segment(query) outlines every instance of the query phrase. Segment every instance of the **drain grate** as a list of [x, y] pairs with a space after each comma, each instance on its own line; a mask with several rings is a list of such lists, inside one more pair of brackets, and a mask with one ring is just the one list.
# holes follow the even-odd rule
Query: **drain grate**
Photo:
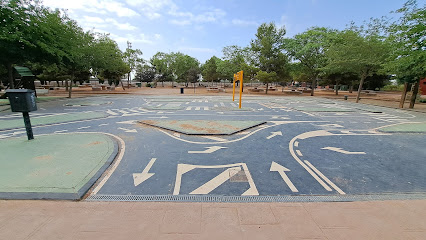
[[342, 202], [365, 201], [401, 200], [411, 200], [426, 199], [426, 193], [405, 193], [401, 194], [382, 194], [360, 195], [323, 195], [319, 196], [315, 195], [299, 195], [295, 196], [291, 195], [281, 196], [227, 196], [213, 195], [209, 196], [191, 195], [113, 195], [104, 195], [100, 194], [89, 196], [85, 201], [119, 201], [142, 202], [242, 202], [240, 203], [249, 202]]

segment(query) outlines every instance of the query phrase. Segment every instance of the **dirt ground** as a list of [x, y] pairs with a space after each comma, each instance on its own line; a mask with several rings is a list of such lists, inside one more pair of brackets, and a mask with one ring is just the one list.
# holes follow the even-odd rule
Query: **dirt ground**
[[[131, 87], [133, 88], [123, 90], [123, 87], [118, 87], [113, 91], [109, 91], [105, 90], [101, 91], [94, 91], [90, 88], [73, 88], [73, 96], [77, 97], [102, 94], [124, 94], [147, 95], [180, 95], [180, 87], [174, 87], [176, 88], [158, 86], [157, 88], [149, 88], [145, 87], [139, 88]], [[401, 95], [401, 92], [379, 92], [374, 96], [368, 96], [362, 93], [360, 103], [397, 108], [398, 108]], [[232, 95], [232, 88], [226, 88], [224, 92], [215, 92], [207, 91], [207, 88], [203, 87], [188, 87], [184, 89], [184, 95], [210, 96], [221, 95]], [[334, 91], [321, 89], [323, 90], [315, 90], [315, 96], [332, 99], [336, 99], [344, 101], [344, 96], [347, 95], [350, 102], [355, 102], [356, 92], [350, 93], [347, 91], [339, 91], [339, 95], [335, 95]], [[283, 92], [281, 86], [275, 91], [268, 91], [268, 95], [261, 91], [257, 93], [245, 91], [243, 96], [255, 95], [260, 96], [282, 96], [305, 97], [309, 97], [311, 93], [304, 93], [300, 95], [295, 95]], [[49, 92], [49, 96], [68, 96], [68, 93], [63, 89], [59, 90], [52, 90]], [[422, 112], [426, 112], [426, 103], [421, 103], [417, 102], [412, 110]], [[408, 110], [409, 103], [408, 96], [403, 108]], [[238, 96], [239, 89], [236, 89], [236, 96]]]

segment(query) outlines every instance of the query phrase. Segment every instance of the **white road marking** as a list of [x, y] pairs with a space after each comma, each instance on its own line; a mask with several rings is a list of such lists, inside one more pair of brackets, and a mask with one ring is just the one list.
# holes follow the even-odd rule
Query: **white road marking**
[[271, 132], [271, 135], [267, 137], [266, 138], [266, 139], [270, 139], [276, 136], [283, 136], [282, 132], [280, 131], [276, 131], [278, 132]]
[[193, 108], [191, 107], [187, 107], [186, 110], [191, 110]]
[[299, 156], [303, 156], [303, 155], [300, 150], [296, 150], [296, 152]]
[[173, 135], [179, 138], [181, 137], [181, 134], [177, 133], [173, 133]]
[[295, 141], [294, 144], [295, 147], [298, 147], [299, 143], [298, 141]]
[[220, 105], [223, 107], [225, 107], [225, 104], [222, 102], [220, 102]]
[[156, 173], [149, 173], [149, 171], [152, 167], [156, 160], [156, 158], [152, 158], [142, 172], [143, 173], [133, 173], [134, 185], [137, 186], [145, 181], [154, 175]]
[[60, 130], [58, 131], [53, 132], [55, 133], [61, 133], [69, 131], [67, 130]]
[[164, 119], [169, 117], [163, 116], [160, 117], [147, 117], [150, 118], [155, 118], [158, 119], [156, 118], [160, 119]]
[[344, 127], [338, 124], [322, 124], [324, 125], [319, 125], [317, 126], [326, 127], [333, 127], [338, 128], [342, 128]]
[[208, 194], [215, 189], [221, 185], [235, 175], [240, 171], [241, 171], [241, 167], [239, 166], [237, 167], [229, 168], [224, 171], [220, 174], [201, 186], [190, 193], [191, 194]]
[[323, 147], [325, 148], [321, 148], [321, 149], [334, 151], [337, 152], [349, 155], [354, 155], [367, 154], [364, 152], [352, 152], [341, 149], [343, 148], [329, 147]]
[[105, 126], [109, 125], [109, 123], [106, 123], [102, 124], [97, 125], [99, 126]]
[[196, 111], [200, 110], [200, 107], [196, 107], [195, 109]]
[[209, 109], [209, 107], [204, 107], [204, 110], [208, 111]]
[[131, 120], [127, 121], [123, 121], [119, 122], [116, 123], [123, 124], [132, 124], [132, 125], [136, 123], [138, 121], [136, 120]]
[[285, 171], [290, 171], [290, 170], [277, 163], [273, 161], [270, 168], [270, 172], [274, 171], [278, 172], [286, 184], [288, 185], [292, 192], [298, 192], [298, 190], [291, 181], [285, 173]]
[[207, 149], [203, 151], [188, 151], [189, 154], [205, 154], [212, 153], [218, 150], [227, 148], [228, 147], [212, 146], [210, 147], [206, 147]]
[[119, 127], [119, 128], [117, 129], [122, 130], [128, 133], [137, 133], [137, 130], [135, 129], [128, 129]]
[[129, 112], [123, 110], [119, 110], [117, 111], [123, 114], [129, 114]]
[[241, 166], [243, 169], [248, 181], [249, 185], [250, 186], [248, 190], [243, 193], [242, 196], [253, 195], [259, 195], [258, 191], [252, 177], [246, 164], [247, 163], [235, 163], [237, 164], [219, 165], [198, 165], [182, 164], [178, 164], [174, 191], [173, 190], [173, 195], [179, 195], [181, 186], [182, 179], [182, 175], [194, 169], [200, 168], [202, 169], [206, 169], [225, 168]]
[[339, 193], [343, 195], [347, 194], [344, 192], [331, 181], [316, 168], [308, 161], [306, 159], [304, 162], [320, 176], [331, 186]]
[[212, 136], [202, 136], [202, 137], [213, 140], [221, 142], [226, 141], [226, 139], [218, 137]]
[[76, 128], [79, 130], [82, 129], [86, 129], [92, 127], [90, 126], [87, 126], [85, 127]]

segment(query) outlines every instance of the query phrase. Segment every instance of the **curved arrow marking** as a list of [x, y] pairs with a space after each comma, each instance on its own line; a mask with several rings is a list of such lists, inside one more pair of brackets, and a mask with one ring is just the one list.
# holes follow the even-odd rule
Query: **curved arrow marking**
[[282, 136], [283, 135], [281, 131], [277, 131], [279, 132], [271, 132], [271, 135], [267, 137], [266, 138], [266, 139], [270, 139], [276, 136]]

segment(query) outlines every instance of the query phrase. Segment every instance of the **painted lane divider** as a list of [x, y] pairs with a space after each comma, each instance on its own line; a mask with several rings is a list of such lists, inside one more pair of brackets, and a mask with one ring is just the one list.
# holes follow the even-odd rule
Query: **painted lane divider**
[[278, 172], [284, 181], [288, 186], [291, 190], [293, 192], [298, 192], [298, 190], [291, 181], [285, 173], [286, 171], [290, 171], [290, 170], [279, 164], [273, 161], [270, 168], [270, 172], [272, 172], [274, 171]]
[[282, 132], [280, 131], [276, 132], [271, 132], [271, 135], [267, 137], [266, 138], [266, 139], [270, 139], [276, 136], [283, 136]]
[[365, 154], [367, 153], [363, 152], [352, 152], [341, 149], [343, 148], [329, 147], [323, 147], [325, 148], [321, 148], [321, 149], [334, 151], [337, 152], [349, 155]]
[[193, 191], [189, 194], [208, 194], [215, 189], [230, 179], [239, 172], [241, 171], [241, 167], [239, 166], [237, 167], [229, 168], [224, 171], [209, 181]]
[[149, 171], [152, 167], [156, 160], [156, 158], [152, 158], [142, 172], [143, 173], [133, 173], [134, 185], [137, 186], [139, 185], [154, 175], [156, 173], [149, 173]]
[[228, 148], [226, 147], [217, 146], [214, 146], [210, 147], [206, 147], [207, 149], [203, 151], [189, 151], [187, 152], [191, 154], [198, 153], [203, 153], [201, 154], [208, 153], [212, 153], [218, 150]]
[[155, 118], [162, 119], [169, 118], [165, 116], [160, 116], [162, 117], [148, 117], [151, 118]]

